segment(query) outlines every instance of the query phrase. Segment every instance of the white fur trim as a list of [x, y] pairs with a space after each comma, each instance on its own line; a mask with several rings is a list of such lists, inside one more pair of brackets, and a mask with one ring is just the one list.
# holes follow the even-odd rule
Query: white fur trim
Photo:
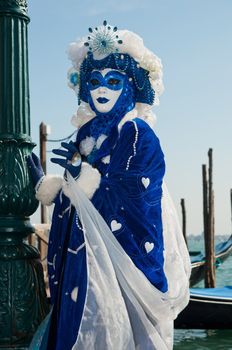
[[155, 125], [156, 119], [156, 117], [152, 110], [152, 106], [142, 103], [136, 103], [135, 108], [129, 112], [123, 117], [118, 125], [118, 126], [119, 133], [122, 127], [127, 121], [131, 121], [136, 118], [138, 118], [144, 120], [153, 130]]
[[35, 186], [34, 188], [36, 193], [38, 192], [39, 188], [41, 185], [44, 179], [45, 175], [43, 175], [39, 180]]
[[135, 108], [129, 112], [123, 117], [118, 125], [118, 130], [120, 131], [123, 125], [128, 121], [134, 120], [133, 119], [138, 117], [138, 114], [136, 109]]
[[[92, 198], [95, 192], [99, 187], [101, 179], [101, 176], [98, 170], [87, 163], [83, 162], [82, 165], [81, 172], [79, 177], [76, 181], [77, 184], [87, 196], [90, 200]], [[71, 194], [69, 189], [67, 185], [65, 184], [64, 183], [63, 190], [65, 195], [68, 196], [71, 200]]]
[[57, 175], [46, 175], [43, 180], [36, 194], [36, 198], [44, 205], [48, 205], [47, 206], [51, 205], [56, 196], [62, 187], [63, 182], [63, 178]]

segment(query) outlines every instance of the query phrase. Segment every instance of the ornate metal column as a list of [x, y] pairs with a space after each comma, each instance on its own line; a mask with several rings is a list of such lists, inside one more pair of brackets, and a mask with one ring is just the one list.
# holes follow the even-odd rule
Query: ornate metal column
[[31, 152], [34, 146], [30, 137], [29, 86], [28, 76], [27, 27], [29, 20], [27, 13], [27, 0], [0, 0], [0, 349], [26, 349], [38, 325], [44, 317], [47, 311], [47, 306], [43, 278], [43, 274], [37, 250], [23, 242], [24, 238], [33, 232], [29, 218], [35, 211], [38, 205], [33, 190], [25, 160], [25, 156]]

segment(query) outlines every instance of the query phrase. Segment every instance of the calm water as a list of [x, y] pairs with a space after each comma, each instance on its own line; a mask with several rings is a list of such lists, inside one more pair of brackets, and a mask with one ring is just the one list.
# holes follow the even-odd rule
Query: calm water
[[[174, 341], [174, 350], [232, 350], [232, 330], [175, 330]], [[232, 285], [232, 255], [217, 269], [216, 276], [216, 281], [217, 287], [222, 287], [228, 285]], [[197, 237], [189, 241], [189, 245], [190, 249], [203, 250], [203, 242], [201, 238]], [[204, 287], [202, 282], [195, 286], [198, 287]], [[222, 238], [216, 240], [218, 242], [222, 241]], [[228, 237], [224, 237], [224, 241], [225, 239]]]

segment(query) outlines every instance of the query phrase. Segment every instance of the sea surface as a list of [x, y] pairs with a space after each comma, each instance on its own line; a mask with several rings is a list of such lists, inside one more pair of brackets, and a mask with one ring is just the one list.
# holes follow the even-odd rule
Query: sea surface
[[[193, 330], [189, 329], [187, 330], [175, 330], [174, 335], [174, 350], [232, 350], [232, 330]], [[216, 273], [216, 287], [223, 287], [227, 285], [232, 285], [232, 254], [226, 261], [217, 268]], [[202, 236], [192, 236], [188, 240], [189, 250], [200, 250], [204, 252], [204, 244]], [[226, 240], [230, 236], [216, 236], [216, 243], [218, 243]], [[203, 281], [201, 282], [193, 287], [204, 287]]]

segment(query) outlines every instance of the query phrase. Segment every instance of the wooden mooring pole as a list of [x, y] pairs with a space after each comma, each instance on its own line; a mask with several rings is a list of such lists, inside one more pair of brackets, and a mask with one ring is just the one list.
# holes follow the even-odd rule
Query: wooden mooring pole
[[185, 203], [185, 199], [182, 198], [181, 200], [182, 216], [182, 229], [184, 238], [187, 246], [188, 246], [187, 240], [186, 225], [186, 212]]
[[207, 250], [206, 246], [208, 227], [208, 188], [207, 173], [207, 169], [205, 164], [203, 164], [202, 167], [202, 176], [203, 184], [202, 182], [203, 188], [203, 217], [204, 235], [205, 251]]
[[207, 169], [205, 163], [202, 167], [203, 189], [203, 208], [204, 228], [205, 250], [206, 261], [205, 264], [205, 288], [214, 288], [216, 284], [215, 275], [215, 266], [214, 237], [214, 202], [213, 179], [213, 150], [209, 148], [208, 155], [209, 162], [208, 171], [207, 175]]
[[[40, 160], [45, 175], [46, 173], [46, 147], [47, 137], [49, 133], [49, 126], [48, 126], [42, 122], [39, 127], [40, 149]], [[41, 204], [41, 223], [48, 223], [48, 218], [47, 207]]]

